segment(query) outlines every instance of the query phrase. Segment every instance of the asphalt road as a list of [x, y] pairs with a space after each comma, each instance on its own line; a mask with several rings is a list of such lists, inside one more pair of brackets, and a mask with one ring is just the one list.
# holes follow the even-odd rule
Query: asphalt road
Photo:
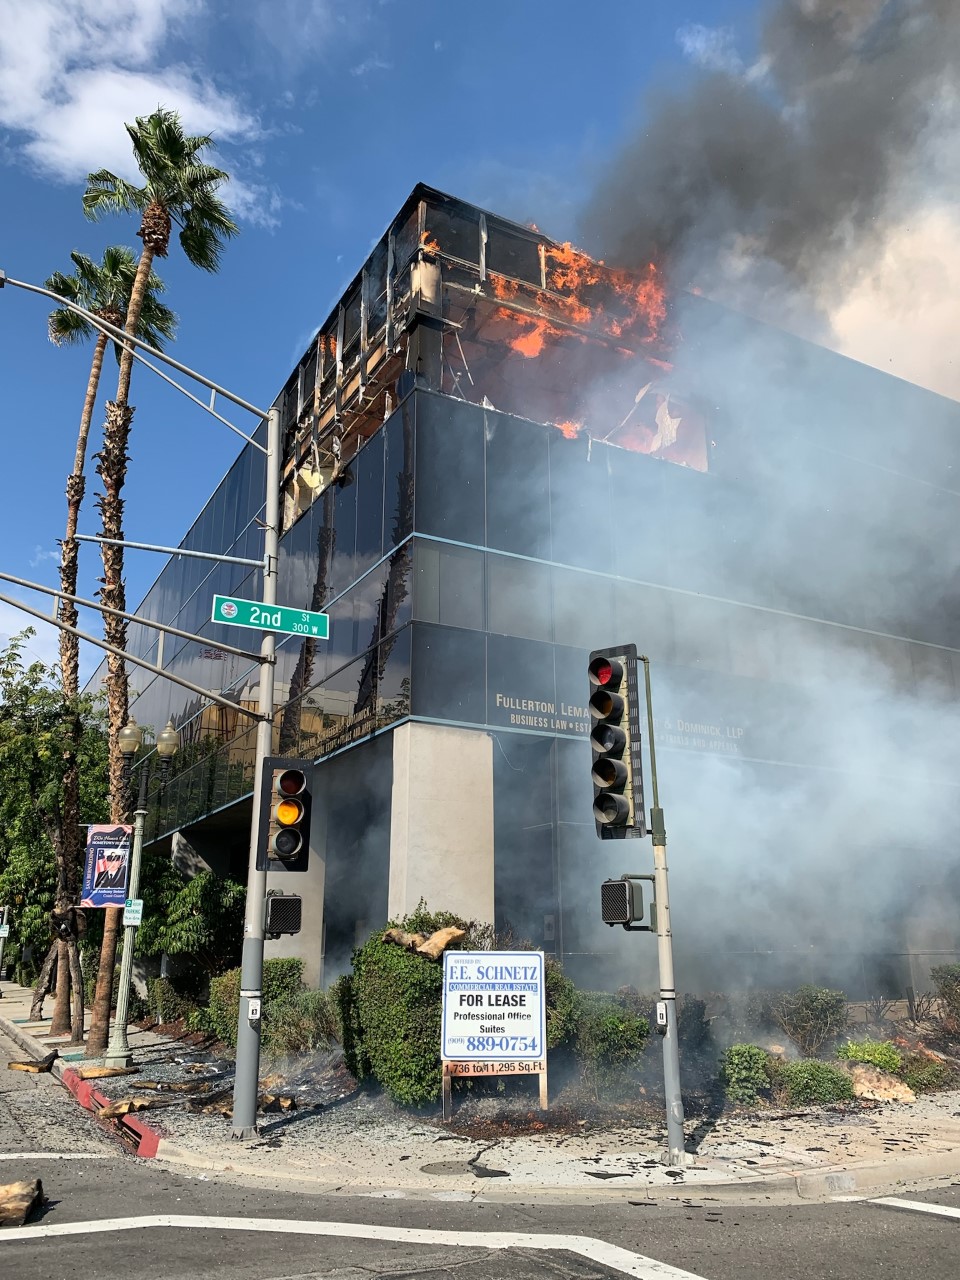
[[[671, 1202], [620, 1199], [599, 1204], [515, 1202], [493, 1203], [319, 1195], [234, 1184], [225, 1175], [191, 1176], [128, 1155], [49, 1077], [4, 1071], [5, 1061], [22, 1055], [0, 1035], [0, 1183], [40, 1176], [50, 1202], [27, 1234], [0, 1227], [0, 1275], [23, 1280], [78, 1276], [93, 1280], [282, 1280], [328, 1277], [345, 1280], [407, 1275], [423, 1280], [530, 1280], [534, 1278], [635, 1276], [651, 1280], [693, 1276], [708, 1280], [852, 1280], [875, 1274], [889, 1280], [956, 1280], [960, 1255], [960, 1183], [936, 1191], [895, 1197], [907, 1203], [850, 1202], [740, 1205], [705, 1195]], [[920, 1205], [953, 1210], [953, 1217], [921, 1211]]]

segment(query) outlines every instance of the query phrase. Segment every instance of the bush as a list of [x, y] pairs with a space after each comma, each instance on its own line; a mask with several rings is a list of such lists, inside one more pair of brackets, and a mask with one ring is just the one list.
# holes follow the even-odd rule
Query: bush
[[329, 996], [337, 1034], [343, 1049], [345, 1065], [358, 1081], [371, 1073], [370, 1064], [363, 1051], [363, 1042], [355, 994], [355, 986], [352, 974], [344, 974], [331, 985]]
[[911, 1053], [903, 1056], [898, 1072], [901, 1079], [916, 1093], [929, 1092], [949, 1087], [953, 1082], [952, 1074], [946, 1064], [939, 1060], [922, 1053]]
[[545, 961], [546, 1040], [548, 1049], [555, 1049], [573, 1042], [577, 1035], [579, 1006], [577, 989], [572, 981], [563, 972], [560, 962], [551, 956], [546, 956]]
[[711, 1038], [711, 1024], [706, 1015], [706, 1004], [704, 1000], [690, 995], [684, 995], [678, 998], [676, 1007], [677, 1019], [678, 1041], [681, 1054], [688, 1053], [694, 1056], [705, 1051]]
[[847, 1028], [848, 1016], [846, 998], [843, 992], [804, 984], [794, 992], [781, 995], [773, 1004], [772, 1015], [775, 1022], [796, 1044], [804, 1055], [810, 1056], [817, 1053], [824, 1043], [843, 1032]]
[[[217, 1038], [232, 1047], [236, 1046], [240, 1001], [240, 968], [235, 968], [211, 980], [208, 1012], [210, 1025]], [[268, 1021], [271, 1009], [299, 995], [303, 989], [302, 982], [303, 962], [296, 958], [272, 958], [264, 961], [262, 987], [264, 1024]]]
[[307, 990], [272, 1004], [264, 1004], [263, 1046], [266, 1057], [274, 1059], [304, 1053], [327, 1047], [335, 1034], [335, 1022], [327, 995], [321, 990]]
[[760, 1033], [771, 1032], [778, 1028], [773, 1013], [774, 1006], [783, 996], [782, 992], [760, 989], [751, 989], [729, 995], [715, 994], [712, 998], [720, 1001], [726, 1024], [726, 1037], [737, 1043], [750, 1043]]
[[176, 990], [173, 984], [166, 978], [158, 977], [147, 979], [147, 1008], [150, 1015], [156, 1022], [162, 1024], [171, 1023], [181, 1019], [187, 1022], [192, 1014], [197, 1013], [197, 1006], [193, 1001]]
[[601, 1090], [621, 1092], [636, 1085], [638, 1062], [649, 1034], [649, 1021], [626, 1006], [624, 999], [602, 993], [580, 993], [577, 1000], [575, 1050], [584, 1083], [591, 1087], [599, 1101]]
[[942, 1013], [947, 1017], [956, 1029], [960, 1029], [960, 963], [933, 967], [931, 974], [941, 1006]]
[[851, 1100], [853, 1096], [853, 1082], [848, 1074], [836, 1067], [817, 1060], [803, 1059], [789, 1062], [775, 1063], [773, 1070], [773, 1080], [776, 1092], [792, 1105], [823, 1104]]
[[720, 1077], [726, 1096], [734, 1101], [754, 1105], [761, 1095], [770, 1089], [769, 1054], [758, 1046], [750, 1044], [736, 1044], [726, 1050], [720, 1058]]
[[850, 1061], [870, 1064], [888, 1073], [897, 1073], [901, 1067], [902, 1055], [893, 1043], [886, 1041], [865, 1039], [860, 1041], [849, 1041], [837, 1047], [836, 1053], [838, 1058]]
[[[352, 982], [349, 989], [350, 1007], [342, 1022], [351, 1027], [355, 1036], [351, 1063], [348, 1053], [348, 1064], [359, 1079], [370, 1074], [398, 1103], [419, 1106], [439, 1098], [442, 1084], [440, 1047], [443, 965], [382, 939], [379, 931], [354, 953]], [[449, 925], [465, 928], [465, 922], [447, 912], [430, 913], [422, 902], [415, 912], [390, 926], [426, 935]]]

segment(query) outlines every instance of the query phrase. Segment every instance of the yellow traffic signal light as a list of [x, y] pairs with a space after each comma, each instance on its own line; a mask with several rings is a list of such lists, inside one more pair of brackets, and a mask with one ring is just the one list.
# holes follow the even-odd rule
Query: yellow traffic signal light
[[307, 869], [309, 850], [311, 802], [308, 780], [311, 763], [307, 761], [268, 758], [264, 763], [258, 842], [258, 867], [262, 870], [280, 870], [303, 871]]

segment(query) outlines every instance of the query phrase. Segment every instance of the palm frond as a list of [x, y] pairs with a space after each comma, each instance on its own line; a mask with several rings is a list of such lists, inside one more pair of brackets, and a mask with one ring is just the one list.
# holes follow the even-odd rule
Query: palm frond
[[106, 169], [88, 174], [88, 184], [82, 199], [83, 211], [92, 221], [108, 214], [142, 211], [147, 202], [145, 189], [134, 186]]

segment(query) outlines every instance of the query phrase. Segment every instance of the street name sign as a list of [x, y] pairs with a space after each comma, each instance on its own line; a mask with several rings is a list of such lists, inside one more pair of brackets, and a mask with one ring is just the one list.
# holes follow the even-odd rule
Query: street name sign
[[143, 899], [127, 899], [125, 902], [122, 921], [123, 927], [138, 926], [142, 923], [143, 908], [144, 904]]
[[237, 598], [215, 595], [213, 599], [212, 621], [230, 625], [326, 640], [329, 636], [329, 615], [319, 612], [301, 610], [283, 606], [269, 605]]

